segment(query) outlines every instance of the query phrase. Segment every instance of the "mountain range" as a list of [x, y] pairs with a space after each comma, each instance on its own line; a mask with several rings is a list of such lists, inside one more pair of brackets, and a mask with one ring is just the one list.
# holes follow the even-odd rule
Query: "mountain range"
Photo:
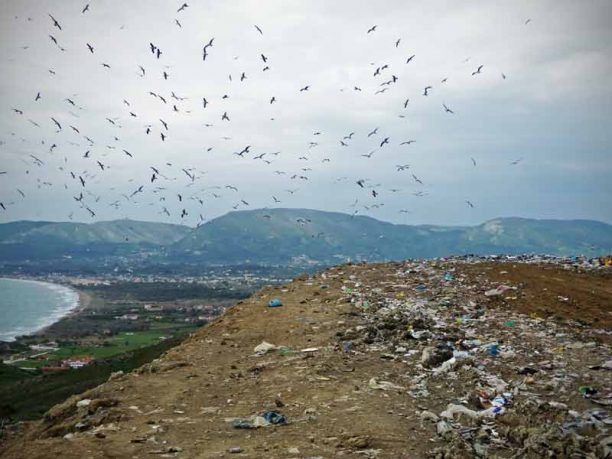
[[446, 226], [393, 224], [368, 217], [305, 209], [283, 209], [279, 208], [232, 212], [208, 222], [196, 228], [164, 223], [122, 220], [91, 223], [17, 221], [0, 225], [0, 263], [14, 265], [24, 262], [85, 259], [91, 262], [101, 258], [141, 259], [145, 253], [149, 263], [212, 265], [271, 264], [279, 265], [298, 264], [335, 264], [349, 260], [380, 261], [443, 256], [459, 254], [535, 253], [557, 255], [600, 255], [612, 252], [612, 225], [592, 220], [540, 220], [521, 218], [497, 218], [476, 226]]

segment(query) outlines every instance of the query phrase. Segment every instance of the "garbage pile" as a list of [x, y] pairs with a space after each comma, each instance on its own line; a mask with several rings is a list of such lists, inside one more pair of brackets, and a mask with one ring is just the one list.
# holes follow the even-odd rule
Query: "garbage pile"
[[[370, 388], [381, 390], [403, 390], [416, 401], [422, 423], [431, 424], [431, 433], [444, 442], [430, 453], [434, 458], [478, 457], [612, 457], [612, 420], [609, 409], [612, 399], [610, 371], [612, 364], [608, 343], [610, 331], [561, 324], [535, 316], [529, 317], [492, 302], [516, 298], [522, 287], [488, 282], [474, 284], [457, 269], [467, 258], [397, 263], [394, 270], [371, 265], [343, 280], [344, 301], [351, 302], [363, 319], [361, 325], [338, 332], [339, 348], [348, 353], [378, 352], [381, 358], [405, 363], [403, 381], [370, 380]], [[569, 260], [583, 269], [598, 269], [599, 265], [581, 260]], [[566, 265], [568, 260], [551, 258], [546, 262]], [[343, 277], [342, 268], [336, 268], [329, 275]], [[482, 260], [471, 257], [468, 262], [477, 263]], [[532, 262], [542, 262], [542, 256]]]

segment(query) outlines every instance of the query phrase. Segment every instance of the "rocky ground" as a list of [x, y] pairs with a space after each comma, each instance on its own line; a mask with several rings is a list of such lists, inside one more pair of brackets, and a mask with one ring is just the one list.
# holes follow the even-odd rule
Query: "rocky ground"
[[[610, 324], [612, 319], [612, 274], [609, 269], [577, 269], [570, 264], [447, 260], [443, 261], [345, 265], [327, 270], [315, 276], [299, 278], [286, 286], [265, 288], [154, 362], [130, 374], [114, 374], [108, 382], [51, 409], [42, 421], [22, 426], [5, 440], [0, 455], [7, 458], [133, 458], [156, 457], [198, 458], [219, 457], [282, 458], [376, 457], [381, 458], [547, 457], [590, 458], [612, 457]], [[274, 297], [283, 301], [280, 307], [267, 307]]]

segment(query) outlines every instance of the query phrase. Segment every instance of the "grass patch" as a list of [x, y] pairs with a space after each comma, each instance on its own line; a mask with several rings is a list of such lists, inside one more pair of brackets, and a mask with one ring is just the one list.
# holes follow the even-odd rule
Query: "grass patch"
[[124, 332], [110, 338], [98, 346], [65, 346], [61, 347], [56, 351], [48, 354], [46, 359], [40, 360], [26, 360], [15, 363], [13, 367], [30, 368], [41, 368], [49, 365], [58, 364], [56, 362], [76, 356], [91, 356], [96, 360], [112, 358], [126, 353], [158, 344], [164, 341], [162, 338], [170, 339], [175, 336], [183, 336], [198, 327], [186, 326], [179, 328], [175, 327], [168, 329], [161, 329], [144, 331]]

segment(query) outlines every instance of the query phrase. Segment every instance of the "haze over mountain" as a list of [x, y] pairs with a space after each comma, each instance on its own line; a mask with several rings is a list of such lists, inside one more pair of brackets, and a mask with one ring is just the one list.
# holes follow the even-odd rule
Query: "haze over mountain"
[[145, 252], [150, 264], [184, 263], [202, 265], [278, 264], [332, 264], [349, 260], [379, 261], [466, 254], [531, 253], [566, 255], [599, 255], [612, 252], [612, 225], [591, 220], [538, 220], [519, 218], [498, 218], [473, 227], [451, 227], [428, 225], [397, 225], [367, 217], [305, 209], [258, 209], [260, 210], [231, 212], [196, 228], [161, 223], [120, 220], [90, 224], [74, 223], [16, 222], [0, 225], [0, 260], [14, 264], [24, 260], [63, 258], [69, 257], [93, 259], [113, 256], [142, 257]]

